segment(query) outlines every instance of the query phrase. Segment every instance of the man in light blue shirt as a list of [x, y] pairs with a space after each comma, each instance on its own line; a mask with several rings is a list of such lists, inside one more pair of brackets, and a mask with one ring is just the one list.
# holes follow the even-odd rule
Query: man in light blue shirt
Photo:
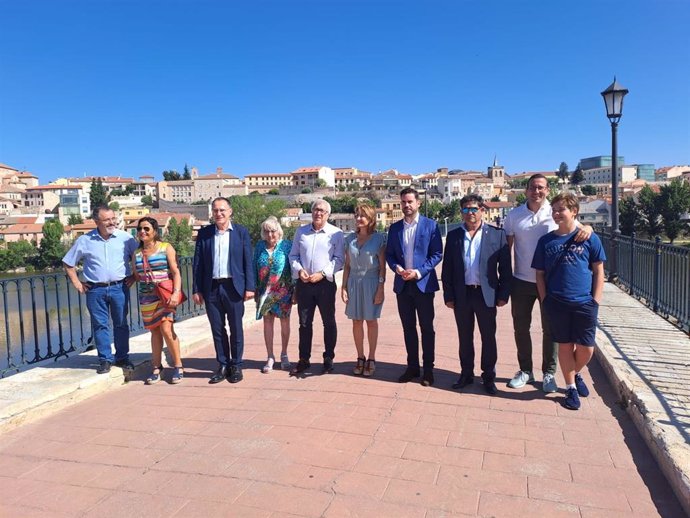
[[[86, 304], [90, 315], [94, 339], [100, 363], [96, 373], [103, 374], [109, 372], [112, 364], [131, 371], [134, 367], [129, 359], [129, 326], [127, 320], [129, 297], [129, 288], [134, 281], [131, 271], [131, 258], [138, 245], [134, 237], [123, 231], [117, 229], [117, 221], [113, 211], [106, 206], [99, 206], [93, 209], [93, 218], [98, 228], [78, 238], [63, 259], [64, 268], [75, 289], [80, 293], [86, 295]], [[79, 279], [75, 267], [83, 260], [83, 282]], [[112, 354], [110, 335], [110, 318], [112, 320], [115, 355]]]
[[504, 231], [491, 226], [482, 221], [483, 209], [483, 199], [474, 193], [462, 198], [460, 202], [464, 224], [459, 228], [448, 233], [442, 269], [442, 280], [445, 305], [454, 311], [459, 337], [459, 352], [461, 367], [460, 379], [452, 388], [462, 388], [474, 382], [474, 337], [475, 317], [478, 324], [482, 341], [481, 366], [484, 389], [490, 396], [497, 393], [495, 382], [495, 366], [497, 362], [496, 327], [497, 307], [503, 307], [508, 301], [512, 279], [510, 252]]
[[313, 331], [313, 317], [318, 306], [324, 327], [325, 350], [323, 354], [323, 373], [332, 372], [337, 338], [337, 329], [335, 317], [335, 299], [337, 290], [334, 275], [343, 268], [344, 261], [343, 234], [341, 230], [327, 222], [331, 210], [329, 202], [318, 200], [312, 204], [312, 223], [302, 226], [296, 231], [289, 257], [293, 278], [297, 280], [296, 291], [299, 319], [299, 362], [291, 371], [292, 375], [299, 374], [310, 367]]

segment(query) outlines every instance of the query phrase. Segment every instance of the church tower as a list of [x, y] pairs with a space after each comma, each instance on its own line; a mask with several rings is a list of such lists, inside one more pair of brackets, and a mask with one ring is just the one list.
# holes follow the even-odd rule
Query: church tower
[[503, 186], [505, 183], [505, 169], [503, 166], [499, 166], [497, 160], [496, 155], [494, 158], [493, 165], [487, 169], [489, 178], [495, 186]]

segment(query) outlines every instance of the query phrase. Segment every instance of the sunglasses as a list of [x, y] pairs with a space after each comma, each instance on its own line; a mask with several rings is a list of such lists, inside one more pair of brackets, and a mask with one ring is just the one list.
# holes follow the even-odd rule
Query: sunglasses
[[467, 208], [462, 208], [461, 211], [463, 214], [467, 214], [469, 213], [473, 214], [478, 212], [481, 209], [478, 207], [465, 207]]
[[149, 232], [153, 230], [152, 227], [138, 227], [137, 230], [139, 232], [143, 231], [145, 232]]

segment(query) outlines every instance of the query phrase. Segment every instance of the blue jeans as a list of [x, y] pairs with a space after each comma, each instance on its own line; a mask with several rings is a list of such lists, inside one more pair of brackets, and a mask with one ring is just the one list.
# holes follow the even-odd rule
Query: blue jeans
[[[127, 360], [129, 355], [129, 326], [127, 320], [129, 297], [129, 289], [124, 282], [116, 285], [99, 287], [94, 286], [86, 292], [86, 302], [90, 315], [94, 339], [99, 358], [110, 362]], [[111, 350], [110, 329], [110, 321], [112, 317], [113, 335], [115, 347], [115, 354], [114, 358]]]

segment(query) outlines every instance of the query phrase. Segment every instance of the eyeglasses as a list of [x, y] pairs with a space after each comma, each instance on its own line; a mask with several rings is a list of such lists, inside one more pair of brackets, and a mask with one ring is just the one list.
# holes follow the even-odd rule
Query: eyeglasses
[[542, 192], [548, 190], [548, 186], [531, 186], [527, 189], [530, 191], [535, 192]]
[[320, 208], [314, 208], [312, 211], [312, 212], [317, 213], [325, 213], [328, 212], [324, 209]]
[[139, 232], [143, 232], [141, 231], [148, 232], [149, 232], [153, 230], [152, 227], [138, 227], [137, 230]]
[[466, 207], [461, 209], [461, 212], [464, 214], [472, 213], [472, 214], [476, 213], [481, 209], [478, 207]]

